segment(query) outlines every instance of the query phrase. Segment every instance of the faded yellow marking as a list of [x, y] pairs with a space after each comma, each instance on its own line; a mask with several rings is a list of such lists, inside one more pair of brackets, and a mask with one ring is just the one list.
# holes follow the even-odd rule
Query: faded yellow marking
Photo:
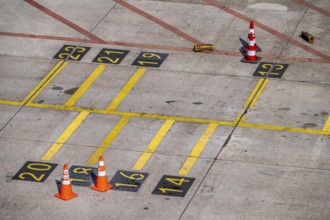
[[[256, 94], [259, 88], [260, 88], [262, 84], [265, 79], [259, 79], [259, 80], [255, 86], [253, 90], [250, 94], [248, 98], [243, 106], [243, 110], [241, 112], [236, 118], [234, 122], [236, 124], [243, 114], [245, 110], [249, 105], [251, 101], [252, 101], [254, 97], [257, 99]], [[249, 107], [254, 107], [252, 106], [251, 106]]]
[[158, 146], [165, 136], [175, 121], [173, 120], [166, 120], [162, 126], [156, 134], [152, 140], [144, 151], [138, 160], [135, 164], [133, 168], [135, 170], [142, 170], [143, 168], [150, 158], [155, 150], [156, 150]]
[[323, 128], [324, 131], [326, 131], [330, 132], [330, 115], [329, 115], [327, 120]]
[[260, 79], [256, 85], [248, 98], [245, 103], [243, 107], [244, 107], [244, 109], [248, 107], [249, 103], [252, 101], [256, 94], [258, 90], [261, 86], [263, 82], [265, 79]]
[[63, 61], [59, 61], [51, 71], [44, 77], [42, 81], [40, 81], [37, 85], [26, 97], [22, 102], [23, 103], [27, 103], [25, 102], [32, 103], [35, 98], [43, 91], [43, 89], [47, 87], [47, 86], [58, 74], [67, 64], [67, 62]]
[[122, 101], [127, 95], [135, 85], [142, 76], [146, 71], [146, 69], [144, 68], [138, 68], [137, 70], [130, 79], [121, 90], [109, 105], [106, 109], [109, 111], [113, 111], [119, 106]]
[[198, 157], [199, 157], [210, 138], [212, 136], [216, 129], [218, 125], [216, 124], [209, 124], [208, 126], [200, 138], [195, 146], [191, 152], [189, 156], [183, 165], [178, 173], [180, 175], [188, 175], [191, 169], [194, 165]]
[[51, 160], [52, 158], [58, 151], [80, 125], [85, 119], [89, 114], [89, 112], [88, 112], [82, 111], [84, 112], [80, 112], [79, 114], [66, 129], [60, 136], [56, 141], [48, 150], [43, 156], [41, 159], [42, 160]]
[[314, 134], [323, 135], [330, 135], [330, 133], [329, 131], [319, 130], [310, 129], [300, 128], [294, 128], [282, 126], [277, 126], [261, 124], [242, 123], [241, 122], [238, 126], [240, 127], [255, 128], [268, 130], [279, 131], [284, 131], [300, 133]]
[[[86, 108], [78, 107], [67, 107], [59, 105], [50, 104], [34, 103], [30, 103], [26, 105], [29, 107], [33, 107], [47, 109], [61, 110], [70, 111], [86, 111], [92, 113], [111, 115], [118, 115], [123, 116], [143, 118], [163, 120], [173, 120], [177, 121], [186, 122], [206, 124], [211, 124], [211, 123], [220, 125], [225, 126], [233, 126], [236, 124], [231, 121], [227, 121], [207, 119], [195, 118], [182, 117], [172, 116], [153, 114], [149, 114], [133, 112], [110, 111], [99, 109]], [[246, 127], [264, 129], [268, 130], [287, 131], [293, 132], [304, 133], [324, 135], [330, 135], [329, 131], [298, 128], [293, 128], [281, 126], [277, 126], [258, 124], [239, 123], [238, 127]]]
[[23, 103], [18, 101], [6, 100], [0, 100], [0, 104], [11, 105], [19, 106], [23, 105]]
[[119, 134], [126, 124], [129, 122], [130, 118], [131, 117], [123, 116], [113, 128], [102, 142], [100, 145], [89, 159], [86, 164], [91, 165], [93, 165], [98, 161], [100, 154], [101, 156], [112, 143]]
[[100, 75], [105, 69], [106, 69], [107, 65], [101, 64], [99, 65], [98, 65], [90, 75], [81, 85], [78, 89], [67, 101], [64, 105], [65, 106], [74, 106], [74, 105], [79, 99], [87, 90], [92, 84]]
[[258, 100], [261, 94], [268, 83], [269, 79], [267, 78], [266, 80], [265, 78], [263, 82], [262, 80], [262, 84], [260, 88], [257, 92], [249, 107], [252, 108], [253, 108], [255, 104]]

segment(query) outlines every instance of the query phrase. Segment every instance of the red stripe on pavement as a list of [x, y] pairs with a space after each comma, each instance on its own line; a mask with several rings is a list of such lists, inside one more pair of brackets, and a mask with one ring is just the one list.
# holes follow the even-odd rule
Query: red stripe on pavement
[[307, 7], [323, 14], [327, 16], [330, 16], [330, 12], [316, 6], [306, 2], [303, 0], [295, 0], [296, 3], [301, 4]]
[[[88, 39], [82, 40], [78, 38], [74, 38], [54, 36], [27, 34], [7, 32], [0, 32], [0, 36], [10, 36], [15, 37], [34, 38], [39, 39], [56, 40], [78, 42], [98, 44], [102, 44], [120, 46], [132, 47], [143, 48], [154, 49], [174, 51], [183, 52], [193, 52], [192, 48], [177, 47], [173, 46], [168, 46], [148, 44], [131, 43], [121, 42], [105, 41], [103, 44], [95, 40], [90, 40]], [[259, 56], [263, 58], [274, 60], [278, 59], [283, 60], [305, 62], [326, 63], [330, 63], [329, 61], [322, 59], [301, 58], [297, 57], [279, 57], [271, 55], [264, 54]], [[217, 50], [209, 54], [212, 54], [241, 57], [243, 55], [239, 52], [227, 51], [222, 51]]]
[[33, 38], [41, 39], [54, 40], [67, 41], [76, 42], [80, 42], [83, 40], [79, 38], [71, 38], [67, 37], [53, 36], [40, 35], [28, 34], [19, 33], [7, 32], [0, 32], [0, 35], [3, 36], [11, 36], [16, 37]]
[[154, 22], [168, 30], [178, 35], [191, 42], [195, 44], [202, 44], [202, 42], [187, 34], [174, 27], [147, 13], [124, 1], [122, 0], [113, 0], [116, 2], [127, 8], [132, 11]]
[[79, 32], [85, 35], [90, 38], [90, 39], [95, 40], [101, 43], [102, 43], [106, 42], [102, 39], [93, 34], [77, 25], [63, 17], [59, 15], [45, 7], [38, 3], [33, 0], [23, 0], [26, 2], [37, 8], [50, 16], [61, 22]]
[[230, 8], [219, 3], [214, 0], [203, 0], [206, 2], [218, 8], [239, 18], [248, 22], [252, 20], [254, 21], [254, 25], [282, 39], [283, 40], [288, 42], [305, 50], [306, 51], [318, 56], [329, 61], [330, 60], [330, 56], [329, 56], [302, 43], [291, 38], [269, 27], [246, 16]]

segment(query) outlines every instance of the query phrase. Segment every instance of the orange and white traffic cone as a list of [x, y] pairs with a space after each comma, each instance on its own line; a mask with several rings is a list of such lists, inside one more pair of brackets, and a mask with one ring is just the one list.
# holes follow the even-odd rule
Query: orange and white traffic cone
[[63, 170], [62, 183], [61, 181], [60, 192], [54, 196], [64, 200], [68, 200], [78, 196], [78, 194], [74, 193], [72, 190], [72, 186], [69, 178], [68, 165], [66, 164], [64, 164]]
[[261, 58], [256, 56], [256, 45], [254, 36], [251, 32], [248, 37], [248, 45], [246, 53], [246, 56], [240, 61], [247, 63], [258, 63], [261, 59]]
[[103, 158], [102, 154], [99, 158], [98, 173], [96, 179], [95, 185], [94, 185], [90, 188], [98, 191], [103, 192], [104, 192], [112, 188], [114, 186], [111, 184], [109, 184], [107, 179], [105, 167], [103, 159]]
[[[249, 34], [252, 33], [254, 38], [255, 38], [255, 33], [253, 20], [251, 20], [250, 23], [249, 31], [248, 36], [248, 42], [249, 40]], [[256, 43], [256, 50], [257, 52], [261, 52], [261, 50], [257, 45]], [[247, 51], [248, 45], [248, 43], [245, 48], [245, 51]]]

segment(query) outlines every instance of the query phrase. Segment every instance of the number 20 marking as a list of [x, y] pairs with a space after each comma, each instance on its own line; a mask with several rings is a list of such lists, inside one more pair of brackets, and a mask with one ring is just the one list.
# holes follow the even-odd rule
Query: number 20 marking
[[[30, 170], [41, 171], [47, 171], [51, 169], [51, 166], [49, 164], [37, 163], [31, 163], [26, 167]], [[38, 177], [34, 174], [30, 172], [24, 172], [19, 175], [19, 178], [24, 180], [26, 179], [25, 176], [30, 176], [35, 180], [39, 182], [45, 177], [45, 174], [40, 174], [40, 176]], [[40, 167], [35, 167], [38, 166]], [[44, 168], [41, 168], [42, 167]]]

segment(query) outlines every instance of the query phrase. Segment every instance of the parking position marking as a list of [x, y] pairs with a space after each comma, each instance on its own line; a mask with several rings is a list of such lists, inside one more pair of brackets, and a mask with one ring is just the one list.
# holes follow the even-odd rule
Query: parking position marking
[[[264, 62], [261, 62], [253, 74], [253, 76], [257, 76], [264, 77], [268, 74], [268, 77], [271, 78], [281, 78], [289, 65], [287, 64], [282, 64], [276, 63], [276, 64]], [[271, 73], [270, 71], [271, 69]]]
[[216, 124], [209, 124], [208, 126], [200, 138], [183, 165], [180, 170], [178, 174], [181, 175], [188, 175], [191, 169], [194, 165], [209, 140], [210, 137], [212, 136], [216, 129], [218, 125]]
[[64, 45], [53, 58], [54, 59], [59, 59], [76, 61], [80, 61], [87, 53], [91, 48], [92, 47], [87, 47], [71, 45]]
[[137, 192], [140, 188], [145, 180], [148, 176], [150, 174], [146, 173], [138, 172], [134, 172], [128, 171], [118, 170], [111, 180], [110, 181], [110, 185], [111, 183], [114, 187], [111, 189], [113, 190], [128, 191], [133, 192]]
[[41, 159], [42, 160], [51, 160], [52, 158], [63, 145], [70, 137], [74, 132], [80, 125], [85, 119], [89, 114], [89, 112], [83, 111], [84, 112], [80, 112], [78, 115], [72, 122], [65, 130], [56, 141], [48, 150], [43, 156]]
[[109, 49], [103, 48], [99, 53], [94, 59], [92, 62], [102, 63], [111, 64], [120, 64], [121, 62], [126, 56], [129, 52], [128, 50]]
[[72, 185], [88, 187], [93, 184], [93, 176], [91, 175], [95, 175], [96, 177], [97, 171], [98, 169], [94, 167], [87, 167], [74, 165], [70, 167], [69, 172], [70, 180]]
[[132, 64], [134, 66], [151, 67], [158, 68], [164, 61], [167, 58], [168, 54], [162, 53], [145, 52], [141, 52], [139, 55]]
[[64, 105], [65, 106], [74, 106], [74, 105], [79, 99], [87, 90], [92, 84], [100, 75], [106, 68], [106, 65], [100, 64], [102, 65], [98, 65], [90, 75], [81, 85], [73, 95], [68, 99]]
[[193, 183], [195, 179], [195, 178], [182, 177], [176, 176], [172, 176], [164, 175], [159, 182], [153, 191], [152, 194], [164, 195], [169, 196], [184, 197], [190, 188]]
[[42, 81], [40, 81], [36, 87], [32, 90], [22, 102], [25, 103], [27, 102], [28, 104], [33, 102], [33, 101], [48, 85], [62, 70], [67, 64], [67, 62], [63, 61], [59, 61], [51, 71], [44, 77]]
[[257, 92], [250, 105], [250, 108], [253, 108], [255, 104], [258, 100], [261, 94], [267, 85], [269, 80], [268, 78], [266, 79], [261, 79], [263, 80], [262, 83], [261, 87], [260, 88]]
[[148, 161], [152, 155], [153, 153], [157, 148], [160, 143], [166, 135], [174, 123], [176, 121], [172, 120], [166, 120], [162, 126], [158, 131], [147, 147], [141, 155], [137, 162], [135, 164], [133, 168], [133, 170], [142, 170], [145, 165]]
[[31, 181], [40, 182], [44, 182], [57, 166], [57, 164], [40, 162], [28, 161], [22, 166], [22, 167], [15, 175], [12, 179], [18, 180]]
[[144, 68], [138, 68], [137, 70], [129, 80], [124, 86], [121, 90], [109, 105], [106, 109], [106, 110], [111, 111], [117, 110], [116, 109], [127, 95], [146, 71], [146, 69]]
[[131, 117], [123, 116], [122, 117], [118, 122], [112, 129], [105, 138], [100, 145], [95, 151], [91, 157], [88, 160], [86, 164], [90, 165], [94, 165], [98, 160], [100, 155], [102, 155], [112, 143], [119, 134], [121, 131], [129, 121]]

